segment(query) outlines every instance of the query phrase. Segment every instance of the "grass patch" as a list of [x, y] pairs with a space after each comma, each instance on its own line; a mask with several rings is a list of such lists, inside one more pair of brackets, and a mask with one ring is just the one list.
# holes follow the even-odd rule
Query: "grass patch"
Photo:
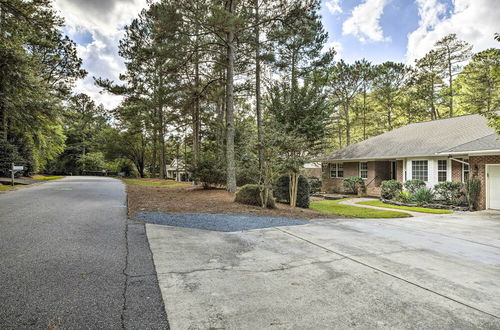
[[439, 214], [448, 214], [453, 213], [453, 212], [449, 210], [439, 209], [435, 209], [419, 207], [403, 206], [401, 206], [389, 204], [384, 203], [380, 201], [366, 201], [364, 202], [359, 202], [355, 204], [357, 204], [373, 206], [380, 207], [405, 210], [424, 213]]
[[4, 185], [0, 184], [0, 191], [6, 191], [11, 189], [13, 188], [15, 188], [10, 185]]
[[178, 187], [189, 186], [189, 184], [179, 182], [171, 180], [153, 179], [130, 179], [125, 178], [121, 179], [127, 184], [132, 185], [142, 186], [157, 187]]
[[42, 181], [55, 180], [60, 179], [64, 177], [65, 176], [50, 176], [40, 175], [36, 175], [31, 178], [33, 179]]
[[323, 213], [333, 214], [356, 217], [359, 218], [400, 218], [411, 217], [411, 215], [407, 213], [394, 211], [380, 210], [341, 204], [339, 203], [348, 199], [342, 199], [340, 200], [326, 200], [313, 202], [310, 204], [310, 208]]

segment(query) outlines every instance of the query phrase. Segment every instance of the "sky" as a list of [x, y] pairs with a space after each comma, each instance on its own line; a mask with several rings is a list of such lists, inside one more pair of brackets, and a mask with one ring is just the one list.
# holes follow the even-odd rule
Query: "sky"
[[[492, 47], [498, 47], [498, 42], [493, 40], [494, 32], [500, 32], [500, 0], [322, 0], [321, 14], [324, 26], [329, 35], [328, 47], [333, 47], [337, 52], [336, 60], [343, 59], [350, 63], [363, 58], [375, 63], [381, 63], [385, 61], [396, 61], [411, 64], [431, 49], [436, 41], [451, 33], [456, 33], [459, 38], [472, 44], [476, 52]], [[120, 103], [120, 97], [104, 93], [94, 84], [93, 77], [107, 78], [119, 83], [119, 74], [125, 71], [123, 60], [118, 54], [119, 41], [123, 36], [125, 26], [130, 23], [146, 5], [146, 0], [54, 0], [54, 6], [65, 19], [64, 32], [77, 43], [78, 54], [83, 60], [83, 66], [89, 73], [87, 77], [76, 82], [75, 91], [87, 94], [107, 108], [114, 108]]]

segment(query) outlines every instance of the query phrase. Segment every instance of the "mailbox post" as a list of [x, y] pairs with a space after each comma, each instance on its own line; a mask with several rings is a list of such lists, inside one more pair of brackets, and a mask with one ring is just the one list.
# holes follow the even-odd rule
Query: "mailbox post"
[[11, 183], [13, 187], [16, 184], [14, 183], [15, 177], [15, 172], [19, 171], [23, 171], [24, 169], [24, 167], [22, 166], [16, 166], [15, 163], [12, 163], [11, 175]]

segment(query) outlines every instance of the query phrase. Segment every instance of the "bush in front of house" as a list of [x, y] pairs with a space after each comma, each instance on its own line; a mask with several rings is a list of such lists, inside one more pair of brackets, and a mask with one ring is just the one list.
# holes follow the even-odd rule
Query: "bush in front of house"
[[321, 190], [321, 188], [322, 184], [320, 179], [316, 177], [310, 177], [307, 179], [309, 184], [311, 194], [319, 193]]
[[[258, 206], [262, 206], [262, 200], [260, 195], [262, 186], [255, 184], [247, 184], [240, 188], [236, 194], [235, 201], [242, 204]], [[275, 208], [275, 201], [273, 197], [269, 194], [266, 206], [268, 208]]]
[[357, 194], [360, 189], [364, 189], [364, 181], [362, 178], [355, 176], [350, 176], [352, 177], [347, 177], [343, 179], [343, 185], [345, 192], [355, 194]]
[[426, 187], [426, 183], [422, 180], [418, 179], [411, 179], [413, 180], [409, 180], [404, 183], [404, 188], [413, 194], [414, 193], [418, 190]]
[[460, 205], [460, 201], [462, 194], [463, 184], [459, 182], [440, 182], [434, 186], [434, 192], [440, 197], [441, 197], [446, 204]]
[[481, 183], [479, 179], [475, 176], [468, 180], [465, 186], [465, 189], [466, 195], [470, 210], [477, 210], [481, 188]]
[[425, 204], [429, 204], [433, 202], [435, 198], [435, 195], [432, 189], [426, 188], [425, 187], [417, 190], [413, 193], [411, 195], [411, 202], [421, 205]]
[[412, 194], [408, 191], [400, 191], [398, 195], [397, 195], [395, 199], [400, 202], [404, 203], [408, 203], [412, 200], [411, 199]]
[[402, 186], [401, 182], [400, 182], [396, 180], [385, 180], [387, 181], [382, 181], [381, 186], [381, 197], [388, 200], [393, 199], [401, 192], [403, 187]]
[[[283, 175], [278, 179], [273, 188], [273, 193], [277, 200], [285, 202], [290, 203], [289, 189], [290, 183], [290, 179], [289, 175]], [[303, 176], [299, 176], [298, 182], [297, 195], [297, 199], [296, 206], [303, 208], [309, 208], [310, 187], [307, 179]]]

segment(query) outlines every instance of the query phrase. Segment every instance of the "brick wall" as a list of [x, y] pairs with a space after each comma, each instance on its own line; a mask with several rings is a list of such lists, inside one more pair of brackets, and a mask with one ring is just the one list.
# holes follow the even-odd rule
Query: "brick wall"
[[457, 182], [462, 182], [462, 163], [456, 162], [458, 161], [451, 160], [451, 175], [452, 181]]
[[[330, 178], [330, 169], [329, 164], [323, 164], [324, 170], [322, 174], [322, 191], [329, 193], [343, 192], [343, 178]], [[359, 176], [359, 162], [347, 162], [343, 164], [344, 177], [355, 176]]]
[[481, 182], [481, 190], [478, 208], [482, 210], [486, 208], [486, 181], [485, 164], [500, 164], [500, 155], [494, 155], [490, 156], [469, 156], [470, 170], [470, 176], [477, 175]]

